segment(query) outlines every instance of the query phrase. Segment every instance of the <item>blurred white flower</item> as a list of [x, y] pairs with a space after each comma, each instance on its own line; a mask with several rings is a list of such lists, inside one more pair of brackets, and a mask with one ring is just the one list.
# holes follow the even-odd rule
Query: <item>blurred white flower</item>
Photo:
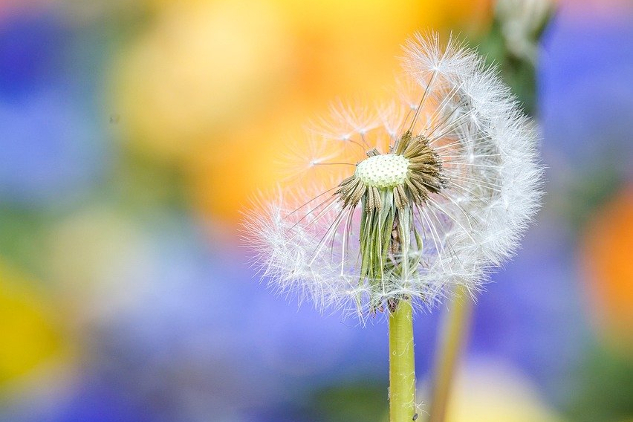
[[486, 271], [511, 256], [526, 225], [539, 206], [541, 171], [536, 155], [536, 134], [531, 121], [520, 111], [514, 98], [493, 69], [486, 67], [481, 57], [450, 40], [444, 49], [435, 34], [427, 37], [417, 36], [406, 44], [404, 61], [405, 75], [396, 102], [379, 107], [374, 114], [366, 108], [333, 107], [332, 120], [315, 130], [309, 146], [293, 154], [300, 160], [295, 177], [279, 190], [277, 197], [263, 204], [264, 210], [252, 214], [246, 224], [247, 236], [254, 244], [264, 277], [280, 292], [297, 292], [301, 299], [311, 299], [319, 309], [332, 306], [357, 313], [361, 318], [386, 309], [394, 310], [399, 300], [412, 299], [415, 305], [431, 305], [440, 299], [455, 285], [463, 285], [472, 290], [478, 289], [486, 277]]
[[[465, 362], [461, 371], [459, 371], [454, 382], [450, 400], [444, 421], [451, 422], [560, 422], [565, 421], [540, 396], [540, 392], [532, 380], [508, 362], [478, 359]], [[424, 382], [427, 386], [420, 394], [424, 398], [428, 391], [428, 382]]]
[[507, 47], [514, 56], [527, 60], [533, 64], [536, 62], [537, 54], [539, 33], [547, 22], [549, 17], [555, 8], [555, 0], [498, 0], [496, 6], [496, 14], [499, 20], [502, 34], [506, 42]]

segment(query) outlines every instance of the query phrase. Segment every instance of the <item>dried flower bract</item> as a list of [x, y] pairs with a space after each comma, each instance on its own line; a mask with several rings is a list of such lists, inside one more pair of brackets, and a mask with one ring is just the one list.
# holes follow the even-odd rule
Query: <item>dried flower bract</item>
[[377, 108], [373, 114], [367, 108], [334, 106], [331, 120], [320, 122], [313, 131], [311, 141], [293, 155], [297, 163], [294, 176], [272, 201], [265, 203], [264, 210], [252, 214], [247, 223], [247, 231], [256, 248], [264, 276], [281, 292], [298, 292], [300, 297], [310, 299], [319, 307], [340, 307], [364, 317], [388, 309], [393, 310], [401, 299], [412, 299], [414, 303], [431, 305], [446, 295], [451, 286], [459, 284], [476, 291], [485, 280], [487, 271], [511, 256], [526, 225], [536, 210], [541, 194], [539, 188], [542, 171], [535, 156], [536, 136], [532, 123], [522, 112], [494, 69], [487, 67], [478, 55], [450, 40], [444, 48], [435, 34], [427, 37], [417, 36], [405, 45], [404, 74], [396, 101]]

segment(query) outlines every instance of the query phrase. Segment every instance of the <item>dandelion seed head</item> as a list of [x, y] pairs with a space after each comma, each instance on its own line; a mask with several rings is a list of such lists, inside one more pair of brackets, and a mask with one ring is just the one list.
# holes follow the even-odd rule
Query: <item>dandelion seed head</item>
[[404, 73], [394, 101], [373, 111], [366, 107], [352, 107], [339, 102], [332, 107], [330, 120], [322, 119], [312, 130], [313, 138], [306, 148], [294, 152], [295, 157], [303, 160], [296, 173], [264, 207], [264, 211], [253, 213], [246, 223], [246, 231], [258, 255], [256, 261], [263, 275], [274, 289], [283, 294], [297, 294], [300, 301], [310, 300], [319, 308], [340, 308], [361, 318], [390, 310], [399, 300], [410, 299], [418, 307], [430, 307], [443, 300], [456, 285], [463, 285], [473, 293], [480, 289], [490, 271], [513, 255], [523, 232], [539, 205], [542, 169], [536, 155], [536, 131], [494, 69], [487, 67], [478, 55], [451, 40], [443, 47], [436, 35], [417, 36], [405, 44]]

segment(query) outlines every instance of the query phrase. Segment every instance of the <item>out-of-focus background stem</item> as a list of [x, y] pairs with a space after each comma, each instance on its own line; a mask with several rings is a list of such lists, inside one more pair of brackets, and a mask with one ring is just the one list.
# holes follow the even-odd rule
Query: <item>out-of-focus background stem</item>
[[440, 340], [434, 356], [435, 361], [432, 372], [430, 399], [428, 410], [429, 414], [428, 422], [445, 422], [447, 409], [450, 402], [451, 388], [459, 365], [462, 352], [467, 340], [471, 321], [473, 302], [468, 290], [462, 286], [458, 286], [455, 291], [450, 303], [444, 313], [440, 328]]

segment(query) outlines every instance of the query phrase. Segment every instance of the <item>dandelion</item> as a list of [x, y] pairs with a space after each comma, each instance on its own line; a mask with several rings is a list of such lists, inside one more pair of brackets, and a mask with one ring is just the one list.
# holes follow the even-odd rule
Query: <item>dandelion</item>
[[404, 71], [395, 101], [376, 108], [333, 106], [331, 119], [317, 122], [308, 147], [292, 155], [301, 162], [295, 175], [273, 200], [265, 204], [265, 211], [251, 216], [246, 228], [253, 236], [263, 274], [279, 292], [296, 292], [301, 300], [310, 299], [320, 308], [341, 308], [364, 319], [384, 311], [390, 319], [392, 421], [409, 420], [415, 415], [411, 312], [414, 307], [431, 307], [459, 285], [473, 292], [480, 288], [489, 270], [513, 255], [523, 230], [538, 207], [541, 170], [535, 154], [536, 134], [532, 123], [524, 114], [494, 69], [487, 67], [480, 56], [451, 40], [443, 47], [436, 35], [417, 36], [405, 44]]
[[522, 231], [538, 206], [541, 169], [536, 162], [535, 131], [493, 69], [485, 67], [481, 58], [451, 41], [442, 49], [436, 36], [425, 38], [419, 36], [407, 43], [404, 64], [407, 80], [397, 102], [380, 107], [374, 116], [365, 109], [348, 110], [340, 103], [333, 110], [333, 122], [314, 130], [313, 143], [295, 155], [303, 161], [299, 181], [280, 191], [278, 197], [266, 205], [265, 213], [254, 215], [248, 223], [248, 232], [253, 233], [264, 275], [282, 292], [296, 291], [301, 298], [309, 298], [319, 307], [342, 307], [362, 317], [390, 308], [403, 298], [410, 298], [417, 304], [431, 305], [443, 297], [451, 285], [465, 285], [471, 291], [479, 288], [488, 270], [513, 254]]

